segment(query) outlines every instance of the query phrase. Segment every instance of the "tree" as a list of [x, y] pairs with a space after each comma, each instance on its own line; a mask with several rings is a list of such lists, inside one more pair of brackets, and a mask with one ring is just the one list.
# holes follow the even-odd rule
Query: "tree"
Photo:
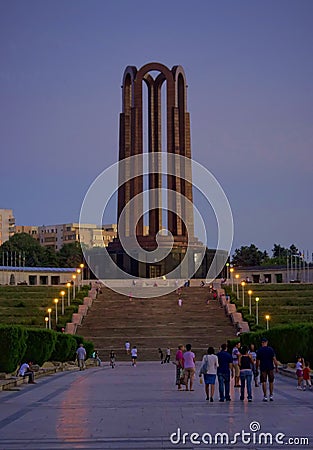
[[[9, 261], [8, 254], [12, 255], [10, 256], [11, 264], [21, 265], [22, 264], [29, 267], [40, 266], [46, 265], [47, 263], [46, 249], [41, 246], [40, 243], [31, 236], [26, 233], [20, 233], [18, 234], [14, 234], [8, 241], [4, 242], [0, 248], [1, 260], [3, 254], [4, 260]], [[13, 254], [15, 256], [12, 258]]]
[[80, 243], [78, 242], [72, 242], [74, 243], [64, 244], [58, 253], [58, 255], [59, 263], [60, 267], [78, 267], [79, 265], [83, 260], [83, 255]]
[[265, 258], [268, 258], [267, 252], [263, 252], [258, 249], [253, 243], [249, 246], [243, 246], [239, 249], [236, 249], [232, 258], [232, 263], [235, 265], [244, 267], [251, 266], [259, 266], [263, 262]]

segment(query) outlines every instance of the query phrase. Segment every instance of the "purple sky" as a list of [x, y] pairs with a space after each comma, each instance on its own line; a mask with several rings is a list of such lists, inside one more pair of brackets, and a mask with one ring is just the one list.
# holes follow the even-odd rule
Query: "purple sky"
[[[143, 1], [31, 1], [1, 0], [0, 5], [0, 129], [1, 154], [0, 177], [0, 207], [13, 208], [17, 224], [38, 225], [77, 221], [82, 201], [88, 187], [99, 173], [118, 159], [118, 121], [121, 108], [121, 79], [126, 65], [140, 66], [151, 61], [159, 61], [170, 67], [180, 63], [185, 69], [188, 85], [188, 109], [191, 115], [192, 147], [193, 157], [211, 171], [223, 186], [233, 210], [235, 226], [234, 247], [254, 243], [261, 249], [270, 250], [275, 242], [287, 246], [294, 242], [301, 250], [313, 251], [312, 238], [313, 56], [313, 1], [177, 1], [154, 3]], [[114, 210], [110, 221], [116, 221]]]

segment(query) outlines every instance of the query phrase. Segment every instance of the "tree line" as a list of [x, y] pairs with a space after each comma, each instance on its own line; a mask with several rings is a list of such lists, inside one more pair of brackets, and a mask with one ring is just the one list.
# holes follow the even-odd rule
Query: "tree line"
[[295, 257], [304, 258], [308, 263], [308, 258], [304, 255], [299, 252], [298, 248], [293, 244], [288, 248], [284, 247], [279, 244], [275, 244], [272, 250], [272, 254], [270, 257], [267, 251], [262, 251], [253, 244], [249, 246], [243, 246], [238, 249], [235, 249], [231, 262], [234, 265], [243, 267], [252, 266], [265, 266], [286, 265], [287, 261], [287, 258]]
[[77, 267], [83, 260], [83, 255], [80, 243], [78, 242], [64, 244], [58, 252], [52, 247], [42, 247], [39, 242], [31, 236], [26, 233], [20, 233], [12, 236], [0, 246], [0, 265], [10, 266], [35, 267]]

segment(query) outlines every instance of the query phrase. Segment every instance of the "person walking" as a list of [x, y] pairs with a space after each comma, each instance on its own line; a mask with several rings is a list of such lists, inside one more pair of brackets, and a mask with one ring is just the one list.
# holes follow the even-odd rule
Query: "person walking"
[[[186, 351], [183, 355], [184, 367], [184, 379], [186, 388], [185, 389], [186, 391], [191, 390], [189, 391], [194, 391], [193, 387], [195, 372], [195, 355], [191, 350], [191, 344], [187, 344], [186, 347]], [[189, 389], [188, 386], [188, 379], [189, 381]]]
[[132, 362], [132, 366], [136, 367], [137, 360], [138, 356], [137, 351], [137, 347], [135, 346], [133, 346], [131, 352]]
[[85, 361], [87, 354], [86, 356], [86, 351], [82, 343], [81, 343], [76, 352], [77, 355], [78, 365], [80, 371], [85, 369]]
[[274, 364], [276, 368], [276, 373], [278, 370], [278, 363], [273, 348], [268, 346], [268, 339], [262, 337], [261, 346], [257, 351], [256, 357], [257, 369], [260, 368], [260, 380], [262, 384], [263, 394], [264, 395], [263, 399], [264, 403], [268, 401], [267, 394], [267, 379], [269, 384], [270, 401], [273, 401], [274, 374]]
[[204, 379], [206, 399], [212, 402], [214, 401], [215, 381], [216, 381], [217, 369], [219, 365], [218, 361], [218, 357], [215, 355], [213, 347], [209, 347], [207, 351], [207, 355], [203, 356], [202, 362], [199, 374], [200, 378], [203, 374]]
[[305, 366], [303, 370], [303, 379], [304, 385], [303, 389], [306, 390], [307, 385], [311, 391], [312, 388], [311, 375], [310, 367], [310, 364], [307, 360], [305, 363]]
[[162, 363], [163, 365], [163, 352], [161, 348], [158, 349], [158, 351], [161, 365]]
[[254, 344], [250, 344], [248, 353], [250, 354], [253, 360], [253, 365], [252, 369], [255, 386], [255, 387], [259, 387], [258, 380], [258, 371], [256, 365], [256, 355], [255, 348]]
[[116, 359], [114, 350], [111, 350], [110, 353], [109, 357], [110, 361], [110, 365], [112, 369], [115, 367], [115, 363]]
[[303, 390], [303, 359], [300, 355], [297, 359], [296, 367], [297, 385], [297, 389], [299, 390]]
[[171, 349], [168, 347], [167, 346], [166, 352], [166, 356], [164, 360], [164, 363], [170, 363]]
[[217, 371], [217, 375], [219, 387], [219, 401], [222, 402], [226, 401], [230, 401], [230, 382], [231, 374], [233, 377], [233, 368], [232, 357], [229, 352], [226, 351], [227, 345], [222, 343], [220, 352], [217, 353], [218, 363]]
[[178, 349], [175, 356], [176, 374], [176, 385], [178, 386], [178, 390], [182, 390], [182, 386], [183, 382], [182, 382], [184, 377], [183, 373], [184, 367], [183, 353], [184, 347], [181, 343], [178, 347]]
[[251, 390], [253, 360], [252, 356], [248, 352], [248, 346], [243, 346], [240, 351], [239, 360], [240, 373], [241, 391], [240, 400], [243, 401], [245, 393], [245, 386], [247, 389], [247, 394], [248, 402], [252, 402], [252, 388]]
[[130, 348], [131, 346], [129, 341], [127, 340], [125, 343], [125, 350], [127, 355], [131, 354], [130, 353]]
[[240, 387], [240, 381], [239, 383], [240, 377], [240, 372], [239, 363], [238, 365], [239, 360], [240, 350], [239, 350], [241, 345], [240, 342], [237, 342], [234, 347], [232, 351], [233, 366], [234, 370], [235, 380], [235, 384], [234, 386], [235, 388]]

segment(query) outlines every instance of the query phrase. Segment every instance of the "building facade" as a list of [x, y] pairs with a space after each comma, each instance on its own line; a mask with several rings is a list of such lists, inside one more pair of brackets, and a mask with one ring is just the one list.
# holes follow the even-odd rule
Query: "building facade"
[[15, 229], [15, 220], [12, 209], [0, 209], [0, 246], [12, 236], [14, 235]]

